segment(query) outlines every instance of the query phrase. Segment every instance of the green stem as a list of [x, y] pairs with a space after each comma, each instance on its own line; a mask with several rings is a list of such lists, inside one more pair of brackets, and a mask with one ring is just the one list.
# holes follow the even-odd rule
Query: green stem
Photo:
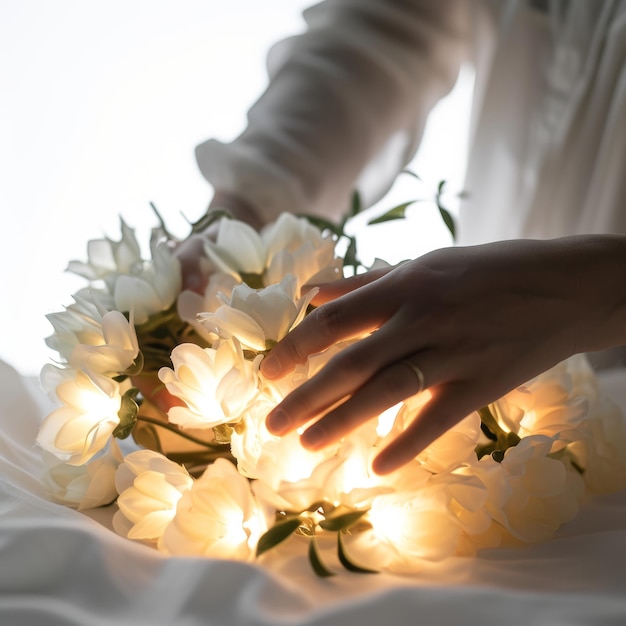
[[221, 450], [224, 448], [224, 444], [213, 444], [209, 443], [182, 431], [176, 427], [168, 423], [146, 416], [138, 416], [136, 421], [142, 421], [165, 429], [191, 442], [202, 446], [212, 450]]

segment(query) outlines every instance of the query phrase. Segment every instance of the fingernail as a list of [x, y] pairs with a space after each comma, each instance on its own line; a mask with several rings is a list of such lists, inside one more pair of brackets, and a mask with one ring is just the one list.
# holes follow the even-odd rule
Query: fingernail
[[303, 433], [301, 437], [301, 442], [304, 447], [314, 450], [323, 447], [326, 443], [326, 434], [323, 429], [319, 428], [312, 427]]
[[275, 356], [270, 354], [264, 358], [261, 364], [261, 370], [264, 375], [269, 378], [273, 378], [278, 377], [281, 372], [281, 369], [279, 359]]
[[290, 419], [287, 413], [281, 409], [276, 409], [268, 415], [266, 422], [268, 428], [273, 434], [280, 435], [284, 434], [289, 429], [290, 423]]

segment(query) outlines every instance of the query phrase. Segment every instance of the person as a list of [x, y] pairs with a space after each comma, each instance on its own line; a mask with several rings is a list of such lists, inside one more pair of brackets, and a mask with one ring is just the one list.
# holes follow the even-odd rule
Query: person
[[[322, 371], [288, 397], [268, 415], [268, 429], [280, 435], [315, 420], [301, 437], [310, 448], [325, 445], [385, 408], [425, 387], [432, 396], [412, 425], [376, 458], [374, 469], [384, 474], [410, 459], [456, 421], [571, 354], [626, 345], [626, 314], [621, 275], [626, 253], [626, 179], [623, 175], [626, 147], [626, 1], [542, 0], [495, 2], [476, 0], [327, 0], [305, 11], [306, 32], [274, 46], [268, 57], [270, 85], [249, 112], [247, 129], [230, 144], [209, 140], [195, 150], [200, 170], [216, 190], [211, 206], [225, 208], [258, 228], [285, 211], [333, 216], [357, 186], [368, 206], [381, 197], [416, 151], [429, 110], [453, 87], [462, 63], [472, 63], [476, 73], [469, 162], [458, 227], [458, 247], [436, 251], [390, 270], [379, 270], [322, 287], [314, 303], [321, 305], [271, 352], [260, 368], [269, 378], [284, 375], [299, 361], [341, 338], [371, 333], [333, 359]], [[193, 254], [183, 254], [185, 279], [194, 284]], [[622, 350], [608, 353], [612, 363], [625, 363]]]

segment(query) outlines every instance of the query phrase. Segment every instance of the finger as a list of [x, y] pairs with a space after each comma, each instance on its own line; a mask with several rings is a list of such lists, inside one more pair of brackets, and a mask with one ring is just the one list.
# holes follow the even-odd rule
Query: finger
[[304, 293], [315, 287], [320, 289], [312, 301], [313, 306], [320, 306], [329, 301], [334, 300], [354, 290], [370, 283], [378, 279], [388, 273], [394, 267], [382, 268], [335, 281], [318, 285], [314, 284], [308, 284], [303, 286]]
[[[382, 405], [387, 401], [383, 399], [395, 390], [396, 380], [393, 375], [386, 388], [390, 368], [393, 373], [401, 370], [400, 385], [409, 372], [413, 382], [421, 382], [422, 390], [425, 384], [439, 382], [445, 370], [445, 359], [428, 351], [420, 352], [412, 357], [412, 361], [405, 360], [406, 342], [388, 341], [386, 337], [387, 328], [396, 325], [402, 326], [399, 315], [375, 333], [342, 351], [330, 360], [319, 372], [296, 389], [269, 413], [267, 419], [268, 430], [280, 436], [294, 430], [326, 412], [346, 399], [362, 393], [364, 388], [375, 390], [365, 396], [383, 396]], [[382, 410], [417, 392], [413, 387], [407, 394], [402, 387], [399, 395], [393, 394], [392, 403], [384, 405]], [[381, 374], [384, 382], [382, 386], [373, 384]], [[427, 382], [421, 370], [429, 372]], [[431, 370], [435, 375], [431, 382], [430, 374]], [[359, 405], [358, 411], [365, 410]], [[352, 406], [348, 400], [348, 407]]]
[[414, 395], [424, 390], [425, 381], [420, 369], [418, 376], [412, 367], [408, 366], [406, 362], [399, 362], [392, 365], [379, 372], [351, 397], [342, 404], [328, 413], [305, 431], [301, 438], [303, 445], [308, 448], [315, 450], [326, 446], [337, 441], [367, 421], [377, 417], [385, 410]]
[[[375, 375], [389, 367], [398, 365], [410, 370], [415, 380], [418, 371], [424, 385], [424, 378], [420, 368], [426, 367], [430, 384], [440, 383], [447, 369], [445, 355], [430, 349], [425, 351], [417, 332], [411, 341], [406, 339], [404, 317], [402, 313], [398, 313], [379, 329], [369, 336], [346, 348], [335, 356], [316, 374], [295, 390], [276, 407], [268, 416], [267, 424], [270, 431], [276, 434], [284, 434], [293, 430], [324, 413], [343, 399], [352, 396], [365, 385], [369, 387]], [[414, 362], [401, 363], [410, 357]]]
[[432, 397], [422, 408], [411, 424], [397, 437], [379, 453], [373, 462], [373, 469], [378, 474], [389, 474], [412, 460], [429, 445], [453, 426], [482, 405], [479, 400], [474, 398], [474, 394], [471, 387], [466, 383], [451, 383], [430, 389]]
[[276, 345], [261, 363], [261, 373], [269, 379], [279, 378], [292, 371], [297, 364], [304, 363], [309, 355], [318, 353], [343, 340], [360, 336], [377, 328], [390, 316], [389, 299], [383, 296], [372, 299], [367, 286], [349, 293], [336, 300], [331, 301], [315, 309], [297, 326], [280, 341]]

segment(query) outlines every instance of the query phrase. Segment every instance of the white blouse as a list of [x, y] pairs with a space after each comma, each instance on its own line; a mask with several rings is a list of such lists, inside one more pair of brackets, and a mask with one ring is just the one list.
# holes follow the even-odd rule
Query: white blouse
[[196, 148], [199, 168], [212, 185], [246, 198], [270, 221], [284, 210], [332, 215], [343, 209], [364, 170], [368, 204], [376, 201], [388, 190], [399, 170], [409, 162], [417, 149], [429, 110], [453, 87], [461, 62], [472, 61], [476, 70], [472, 139], [465, 188], [469, 193], [460, 210], [459, 242], [464, 244], [519, 237], [543, 238], [577, 233], [626, 232], [626, 0], [547, 0], [495, 2], [473, 0], [327, 0], [305, 11], [306, 32], [276, 45], [269, 54], [270, 85], [249, 112], [249, 126], [233, 143], [224, 144], [211, 139]]

